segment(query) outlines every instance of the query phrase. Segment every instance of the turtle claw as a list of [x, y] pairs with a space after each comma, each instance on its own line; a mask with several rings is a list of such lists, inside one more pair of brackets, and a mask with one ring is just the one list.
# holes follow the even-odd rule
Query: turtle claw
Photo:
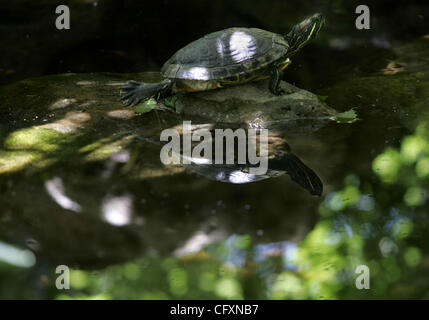
[[131, 103], [130, 99], [126, 100], [125, 101], [123, 100], [124, 105], [127, 107], [128, 107], [132, 104]]
[[171, 80], [167, 79], [163, 81], [158, 83], [141, 83], [131, 80], [124, 84], [121, 89], [123, 93], [120, 97], [126, 106], [132, 106], [137, 104], [141, 101], [145, 101], [151, 98], [158, 97], [165, 92], [171, 89], [172, 85]]
[[126, 107], [132, 106], [136, 104], [145, 98], [142, 94], [141, 90], [142, 88], [142, 84], [138, 82], [131, 80], [124, 84], [121, 89], [121, 91], [125, 92], [120, 96], [120, 98], [124, 103]]
[[122, 99], [122, 97], [120, 98], [124, 101], [124, 105], [127, 107], [133, 106], [139, 103], [142, 99], [138, 97], [134, 97], [131, 95], [128, 99], [126, 98]]
[[132, 100], [131, 105], [135, 105], [142, 101], [147, 100], [149, 99], [143, 99], [137, 96], [135, 96]]
[[130, 97], [131, 97], [133, 93], [131, 92], [127, 92], [129, 93], [122, 94], [120, 97], [121, 100], [126, 100]]
[[126, 82], [122, 87], [121, 89], [124, 90], [131, 90], [136, 88], [136, 86], [140, 85], [139, 83], [133, 80]]

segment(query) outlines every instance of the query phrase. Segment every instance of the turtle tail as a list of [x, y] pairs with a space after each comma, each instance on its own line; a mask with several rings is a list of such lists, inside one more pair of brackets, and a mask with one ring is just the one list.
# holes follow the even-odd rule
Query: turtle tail
[[134, 81], [129, 81], [122, 86], [121, 90], [123, 93], [120, 98], [126, 106], [131, 106], [135, 105], [141, 101], [147, 100], [153, 97], [158, 98], [163, 94], [171, 91], [172, 86], [173, 82], [169, 78], [157, 83], [141, 83]]

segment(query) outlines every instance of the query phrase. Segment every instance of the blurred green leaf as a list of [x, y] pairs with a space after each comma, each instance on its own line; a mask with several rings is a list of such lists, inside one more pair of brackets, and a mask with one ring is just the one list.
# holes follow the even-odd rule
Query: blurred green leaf
[[339, 123], [352, 123], [359, 120], [359, 119], [354, 109], [353, 108], [349, 110], [341, 113], [340, 113], [333, 117], [333, 120]]
[[324, 102], [327, 100], [328, 96], [318, 95], [317, 96], [319, 100], [319, 101]]

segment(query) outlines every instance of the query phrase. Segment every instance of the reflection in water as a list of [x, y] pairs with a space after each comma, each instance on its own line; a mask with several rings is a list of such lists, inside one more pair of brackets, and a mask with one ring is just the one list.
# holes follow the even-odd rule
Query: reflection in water
[[62, 179], [58, 177], [53, 178], [45, 182], [45, 186], [46, 190], [49, 194], [62, 208], [70, 210], [76, 212], [81, 212], [81, 206], [77, 203], [65, 195], [64, 185], [63, 184]]
[[249, 166], [243, 165], [227, 165], [205, 164], [201, 164], [199, 160], [194, 162], [190, 165], [190, 169], [200, 175], [212, 180], [229, 183], [238, 184], [256, 182], [267, 179], [280, 176], [286, 173], [290, 176], [292, 180], [305, 189], [311, 194], [320, 196], [323, 191], [323, 185], [320, 179], [314, 171], [308, 167], [298, 158], [292, 154], [286, 154], [282, 159], [277, 158], [269, 161], [268, 170], [266, 174], [261, 175], [257, 175], [249, 173]]
[[112, 225], [117, 226], [125, 226], [131, 222], [132, 214], [132, 200], [130, 196], [124, 195], [126, 196], [121, 196], [113, 197], [109, 195], [104, 198], [102, 204], [103, 219]]
[[8, 263], [15, 266], [28, 268], [33, 266], [36, 262], [36, 258], [34, 254], [30, 250], [26, 249], [24, 250], [0, 241], [0, 261]]
[[[28, 187], [40, 184], [40, 177], [10, 180], [14, 190], [8, 189], [3, 199], [1, 235], [13, 242], [24, 244], [42, 254], [38, 260], [69, 259], [80, 261], [83, 267], [91, 267], [95, 261], [109, 263], [136, 260], [95, 272], [72, 270], [72, 280], [78, 283], [71, 294], [81, 298], [191, 298], [195, 297], [272, 299], [299, 298], [365, 298], [367, 293], [355, 289], [355, 267], [362, 264], [369, 266], [371, 273], [371, 294], [375, 297], [408, 298], [426, 297], [429, 284], [425, 279], [428, 270], [427, 233], [429, 158], [429, 131], [426, 124], [421, 124], [414, 134], [404, 138], [399, 148], [388, 148], [372, 161], [373, 174], [351, 174], [346, 177], [343, 188], [335, 191], [330, 190], [318, 208], [319, 219], [305, 215], [314, 210], [299, 211], [309, 198], [300, 198], [297, 205], [284, 199], [280, 179], [269, 179], [270, 188], [259, 188], [257, 183], [242, 185], [239, 190], [231, 183], [223, 186], [176, 172], [176, 179], [166, 176], [131, 178], [136, 175], [131, 169], [140, 170], [157, 169], [159, 150], [152, 145], [138, 143], [112, 156], [103, 164], [114, 163], [108, 178], [104, 175], [105, 167], [99, 163], [87, 164], [85, 170], [92, 173], [75, 182], [77, 172], [59, 167], [61, 174], [45, 180], [64, 196], [64, 191], [81, 206], [82, 215], [69, 214], [71, 210], [58, 205], [58, 199], [42, 188], [34, 188], [29, 199]], [[270, 141], [270, 171], [285, 171], [282, 159], [290, 153], [284, 139], [273, 134]], [[212, 166], [190, 164], [190, 170], [206, 170], [208, 176], [216, 171]], [[298, 198], [295, 187], [288, 191]], [[40, 272], [44, 275], [54, 273], [49, 269]], [[10, 255], [2, 255], [1, 259], [6, 262]], [[54, 293], [54, 297], [72, 297]], [[295, 234], [287, 234], [289, 227]], [[303, 233], [295, 235], [301, 227]], [[198, 197], [191, 195], [198, 190]], [[278, 231], [278, 239], [272, 237]], [[95, 215], [100, 208], [100, 216]]]
[[194, 254], [199, 252], [209, 245], [213, 243], [219, 242], [225, 238], [225, 234], [222, 232], [213, 232], [208, 234], [202, 231], [198, 231], [188, 239], [182, 246], [175, 250], [173, 254], [177, 257], [185, 257], [189, 255]]
[[[413, 135], [406, 137], [399, 148], [389, 148], [373, 160], [374, 175], [368, 174], [346, 176], [343, 189], [328, 194], [319, 209], [321, 219], [303, 241], [298, 243], [286, 241], [257, 244], [249, 236], [234, 234], [220, 245], [196, 246], [200, 251], [184, 258], [143, 258], [139, 262], [110, 269], [101, 273], [104, 277], [113, 278], [125, 275], [120, 282], [106, 286], [100, 277], [88, 282], [85, 288], [95, 294], [104, 291], [110, 297], [118, 297], [118, 288], [126, 289], [129, 297], [166, 298], [190, 298], [195, 297], [265, 299], [305, 299], [428, 298], [429, 283], [427, 277], [429, 256], [427, 250], [428, 203], [425, 191], [428, 187], [429, 166], [425, 165], [429, 156], [429, 127], [422, 123]], [[355, 285], [356, 275], [355, 270], [358, 265], [368, 265], [371, 275], [370, 290], [357, 290]], [[206, 237], [196, 234], [194, 238], [197, 243], [209, 243]], [[149, 269], [159, 282], [151, 283], [147, 281]], [[140, 263], [146, 266], [143, 273], [139, 267]]]
[[[152, 136], [138, 136], [129, 132], [113, 137], [102, 134], [95, 141], [93, 132], [83, 133], [77, 137], [72, 136], [66, 140], [56, 138], [57, 131], [32, 127], [8, 133], [5, 146], [23, 150], [43, 150], [43, 159], [55, 159], [55, 161], [46, 161], [37, 169], [39, 163], [32, 162], [0, 181], [0, 188], [5, 191], [0, 203], [4, 209], [0, 214], [0, 233], [4, 240], [33, 250], [37, 255], [38, 261], [47, 261], [51, 264], [65, 264], [90, 269], [130, 260], [147, 252], [182, 257], [188, 254], [197, 253], [206, 247], [221, 242], [232, 234], [250, 234], [265, 242], [296, 241], [303, 238], [311, 229], [316, 219], [314, 210], [299, 208], [304, 200], [312, 206], [318, 205], [316, 199], [309, 200], [306, 193], [280, 179], [267, 179], [287, 173], [310, 192], [320, 193], [319, 180], [315, 174], [297, 158], [291, 154], [284, 138], [271, 134], [269, 138], [269, 166], [266, 176], [249, 175], [250, 164], [212, 165], [195, 161], [187, 166], [165, 166], [160, 161], [159, 130]], [[244, 181], [249, 182], [261, 181], [266, 186], [261, 189], [258, 182], [236, 186]], [[209, 127], [215, 131], [215, 125], [201, 125], [196, 128]], [[286, 204], [294, 212], [283, 213]], [[200, 175], [187, 174], [186, 168]], [[304, 172], [301, 177], [294, 172]], [[263, 219], [258, 213], [264, 211]], [[231, 155], [224, 151], [225, 158]], [[218, 181], [230, 182], [221, 185]], [[10, 139], [16, 136], [20, 139]]]
[[[234, 158], [234, 164], [216, 164], [212, 156], [217, 150], [213, 147], [213, 151], [209, 152], [209, 156], [198, 154], [198, 156], [181, 156], [190, 162], [189, 169], [194, 172], [211, 180], [228, 183], [237, 184], [242, 184], [256, 182], [271, 178], [280, 176], [287, 173], [293, 181], [309, 192], [310, 194], [320, 196], [323, 191], [323, 183], [314, 171], [303, 163], [299, 158], [290, 151], [290, 147], [280, 132], [270, 131], [268, 137], [268, 166], [267, 171], [263, 174], [252, 174], [250, 169], [256, 166], [249, 163], [248, 158], [245, 164], [240, 157], [239, 151], [241, 142], [247, 145], [246, 151], [250, 152], [249, 141], [251, 139], [245, 140], [249, 133], [244, 131], [242, 136], [237, 134], [232, 147], [224, 151], [225, 159], [224, 163], [229, 163], [228, 159]], [[190, 130], [200, 132], [201, 128], [210, 128], [211, 133], [204, 135], [204, 141], [207, 145], [214, 146], [219, 138], [214, 132], [216, 130], [213, 125], [196, 125]], [[219, 140], [224, 141], [222, 136]], [[260, 149], [264, 146], [259, 145]]]

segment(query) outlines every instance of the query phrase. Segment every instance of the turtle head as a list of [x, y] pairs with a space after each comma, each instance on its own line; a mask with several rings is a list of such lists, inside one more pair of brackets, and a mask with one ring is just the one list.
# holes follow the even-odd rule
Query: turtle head
[[289, 51], [291, 55], [295, 53], [299, 50], [310, 40], [316, 37], [318, 33], [325, 23], [325, 19], [323, 15], [319, 13], [317, 13], [309, 17], [293, 27], [293, 28], [285, 37], [288, 42], [290, 47], [290, 51]]

